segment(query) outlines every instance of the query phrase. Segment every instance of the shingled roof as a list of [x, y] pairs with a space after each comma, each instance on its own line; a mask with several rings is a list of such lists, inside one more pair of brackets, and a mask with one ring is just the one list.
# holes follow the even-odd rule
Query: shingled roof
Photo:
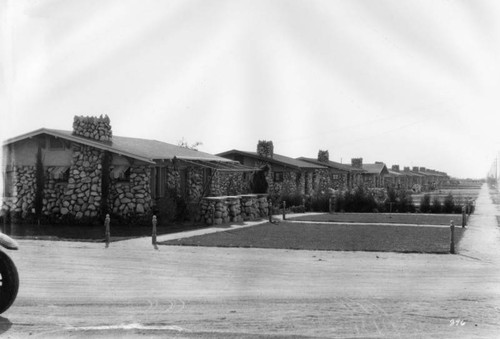
[[256, 152], [250, 152], [238, 150], [233, 149], [233, 150], [228, 151], [216, 154], [222, 157], [233, 155], [241, 155], [246, 156], [263, 161], [276, 164], [285, 167], [297, 169], [325, 169], [326, 167], [322, 165], [314, 164], [304, 161], [281, 155], [274, 153], [272, 157], [265, 157], [261, 156]]
[[365, 170], [348, 165], [332, 161], [323, 162], [313, 158], [301, 157], [297, 158], [297, 159], [303, 161], [318, 165], [325, 166], [329, 168], [336, 169], [342, 171], [353, 172], [357, 172], [361, 173], [366, 171]]
[[213, 161], [217, 162], [232, 163], [233, 161], [222, 157], [155, 140], [117, 136], [113, 136], [111, 142], [102, 142], [75, 135], [70, 131], [41, 128], [32, 132], [27, 133], [4, 141], [2, 145], [7, 146], [16, 142], [36, 136], [45, 134], [86, 145], [114, 153], [150, 163], [155, 163], [154, 160], [173, 160], [174, 158], [184, 160]]

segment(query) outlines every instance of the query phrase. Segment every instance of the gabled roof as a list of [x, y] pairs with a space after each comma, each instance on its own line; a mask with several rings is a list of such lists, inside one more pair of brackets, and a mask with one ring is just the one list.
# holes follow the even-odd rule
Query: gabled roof
[[365, 170], [353, 167], [349, 165], [343, 164], [336, 162], [331, 161], [325, 162], [323, 162], [313, 158], [300, 157], [296, 159], [303, 161], [315, 164], [342, 171], [353, 172], [365, 172]]
[[281, 155], [274, 153], [272, 158], [268, 157], [264, 157], [260, 156], [257, 152], [251, 152], [236, 150], [232, 150], [216, 154], [219, 156], [224, 157], [232, 155], [241, 155], [245, 156], [266, 162], [277, 164], [286, 167], [296, 169], [324, 169], [328, 167], [321, 165], [312, 164], [308, 162]]
[[362, 167], [368, 174], [378, 174], [376, 175], [388, 174], [388, 170], [385, 164], [381, 163], [376, 163], [372, 164], [363, 164]]
[[188, 160], [198, 160], [224, 162], [233, 162], [227, 159], [210, 154], [166, 143], [161, 141], [127, 137], [113, 136], [111, 142], [102, 142], [75, 135], [70, 131], [41, 128], [32, 132], [21, 135], [4, 141], [2, 146], [6, 146], [22, 140], [45, 134], [93, 147], [153, 164], [155, 160], [173, 160], [174, 158]]
[[402, 171], [401, 173], [405, 175], [410, 176], [422, 177], [423, 175], [420, 174], [416, 172], [412, 171]]
[[404, 174], [398, 171], [395, 171], [391, 169], [388, 169], [388, 172], [389, 176], [398, 177], [400, 177], [404, 175]]

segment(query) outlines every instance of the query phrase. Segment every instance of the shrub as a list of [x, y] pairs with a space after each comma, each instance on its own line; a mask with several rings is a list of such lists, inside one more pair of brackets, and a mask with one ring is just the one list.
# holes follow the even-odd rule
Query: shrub
[[297, 206], [302, 206], [303, 204], [303, 199], [302, 195], [298, 194], [288, 194], [284, 195], [281, 195], [277, 200], [275, 203], [281, 207], [284, 200], [286, 202], [286, 206], [288, 207]]
[[410, 194], [406, 191], [401, 189], [398, 193], [398, 197], [397, 210], [402, 213], [406, 213], [409, 212], [414, 213], [415, 211], [415, 206], [412, 199]]
[[305, 206], [292, 206], [290, 209], [292, 213], [305, 213]]
[[335, 199], [335, 210], [343, 212], [371, 212], [375, 211], [384, 210], [383, 204], [378, 204], [374, 197], [373, 193], [366, 189], [362, 185], [352, 191], [348, 190], [342, 194], [338, 194]]
[[431, 199], [429, 194], [424, 194], [420, 201], [420, 212], [423, 213], [427, 213], [431, 212]]
[[329, 212], [329, 205], [330, 199], [329, 201], [329, 196], [323, 195], [317, 195], [319, 196], [315, 196], [310, 199], [310, 210], [314, 211], [315, 212]]
[[441, 202], [439, 198], [440, 197], [435, 196], [432, 201], [431, 212], [434, 213], [441, 213], [443, 207]]
[[[443, 212], [448, 214], [456, 212], [455, 211], [455, 204], [453, 196], [452, 197], [451, 191], [445, 198], [443, 204]], [[461, 213], [461, 209], [460, 207], [460, 211]]]

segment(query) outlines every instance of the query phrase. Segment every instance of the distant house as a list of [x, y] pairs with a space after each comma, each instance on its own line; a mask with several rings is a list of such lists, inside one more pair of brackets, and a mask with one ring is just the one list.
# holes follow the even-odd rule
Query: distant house
[[381, 162], [377, 162], [373, 164], [363, 164], [363, 158], [352, 158], [351, 161], [352, 166], [359, 169], [363, 169], [364, 171], [362, 174], [363, 179], [363, 183], [366, 187], [375, 188], [385, 188], [385, 178], [389, 173], [387, 168], [385, 164]]
[[347, 189], [351, 189], [357, 185], [362, 184], [362, 173], [365, 173], [365, 170], [358, 168], [345, 164], [343, 164], [329, 160], [329, 155], [328, 151], [319, 150], [317, 159], [304, 157], [297, 158], [299, 160], [307, 162], [318, 165], [324, 166], [328, 168], [328, 175], [331, 188], [344, 190]]
[[406, 176], [402, 173], [400, 171], [399, 165], [393, 165], [390, 170], [388, 168], [388, 173], [386, 177], [385, 178], [385, 184], [387, 188], [400, 189], [407, 189], [409, 186], [408, 181], [408, 177]]
[[[36, 179], [41, 175], [43, 179], [43, 201], [42, 214], [49, 216], [70, 216], [76, 219], [89, 218], [96, 218], [108, 213], [126, 217], [149, 214], [155, 209], [162, 209], [162, 199], [169, 195], [174, 195], [188, 203], [198, 203], [202, 197], [246, 193], [250, 190], [244, 174], [254, 170], [234, 161], [210, 154], [154, 140], [115, 136], [112, 133], [109, 117], [75, 117], [72, 131], [57, 130], [44, 128], [4, 141], [3, 146], [3, 167], [4, 187], [2, 208], [4, 212], [15, 212], [26, 215], [34, 212], [34, 201], [37, 190]], [[43, 171], [37, 170], [37, 163], [40, 161]], [[41, 154], [38, 162], [37, 154]]]
[[256, 152], [243, 151], [239, 150], [230, 150], [216, 155], [232, 160], [237, 161], [245, 166], [261, 170], [264, 174], [268, 185], [268, 193], [275, 195], [284, 195], [291, 194], [310, 195], [320, 191], [326, 190], [332, 186], [326, 177], [328, 167], [322, 164], [316, 164], [289, 157], [274, 153], [274, 147], [272, 141], [259, 141]]

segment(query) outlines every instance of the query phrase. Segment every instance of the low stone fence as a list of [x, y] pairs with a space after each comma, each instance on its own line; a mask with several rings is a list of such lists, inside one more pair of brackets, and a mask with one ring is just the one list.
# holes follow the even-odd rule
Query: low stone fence
[[268, 203], [266, 194], [249, 194], [247, 195], [211, 197], [203, 198], [201, 204], [201, 218], [203, 222], [209, 225], [215, 224], [217, 225], [230, 222], [238, 222], [262, 218], [268, 216]]

